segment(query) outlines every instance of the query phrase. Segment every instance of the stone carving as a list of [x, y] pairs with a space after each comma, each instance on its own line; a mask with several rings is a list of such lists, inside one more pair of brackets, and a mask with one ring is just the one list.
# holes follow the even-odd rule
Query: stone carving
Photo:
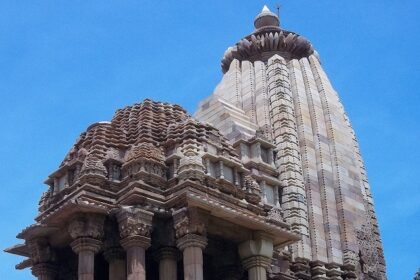
[[103, 225], [104, 221], [104, 217], [97, 215], [87, 215], [79, 217], [71, 221], [68, 227], [68, 231], [70, 235], [74, 240], [80, 237], [89, 237], [97, 239], [102, 239], [104, 232]]
[[197, 210], [193, 209], [181, 208], [183, 209], [178, 210], [173, 213], [174, 221], [174, 225], [176, 238], [179, 238], [187, 234], [205, 235], [206, 232], [205, 223], [201, 218]]
[[271, 222], [275, 224], [278, 224], [283, 225], [285, 222], [282, 210], [277, 206], [273, 206], [269, 212], [268, 211], [267, 217], [266, 219]]
[[43, 193], [41, 198], [39, 202], [39, 212], [42, 212], [46, 210], [48, 206], [50, 198], [50, 191], [48, 191]]
[[117, 217], [119, 225], [119, 232], [122, 239], [132, 236], [140, 236], [149, 238], [151, 234], [151, 229], [153, 213], [134, 207], [122, 207], [117, 214]]
[[248, 202], [256, 204], [259, 203], [261, 200], [262, 191], [259, 185], [254, 178], [253, 178], [249, 175], [245, 175], [244, 178], [244, 184], [246, 191], [245, 197]]
[[55, 260], [55, 258], [54, 253], [49, 244], [47, 239], [43, 238], [39, 238], [37, 239], [29, 240], [27, 243], [28, 247], [30, 250], [32, 263], [34, 264], [50, 262]]
[[203, 162], [200, 149], [196, 144], [189, 143], [182, 146], [181, 151], [185, 157], [181, 157], [178, 169], [178, 177], [181, 179], [189, 179], [203, 181], [204, 177], [204, 169]]

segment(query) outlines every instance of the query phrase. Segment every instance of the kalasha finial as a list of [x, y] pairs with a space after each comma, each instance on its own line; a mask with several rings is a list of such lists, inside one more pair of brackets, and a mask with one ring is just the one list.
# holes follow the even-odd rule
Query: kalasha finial
[[254, 23], [255, 28], [258, 29], [265, 27], [279, 27], [279, 17], [275, 13], [271, 12], [267, 5], [264, 5], [262, 10], [260, 14], [255, 18]]
[[262, 13], [267, 12], [271, 12], [267, 6], [268, 5], [264, 5], [262, 11]]

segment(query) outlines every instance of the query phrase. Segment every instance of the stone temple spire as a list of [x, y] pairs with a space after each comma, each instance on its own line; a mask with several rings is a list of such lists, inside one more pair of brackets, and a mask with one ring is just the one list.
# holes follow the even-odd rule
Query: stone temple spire
[[280, 24], [279, 18], [276, 14], [270, 11], [268, 7], [265, 4], [261, 12], [257, 16], [254, 21], [254, 25], [257, 30], [266, 27], [279, 27], [279, 22]]
[[[291, 253], [290, 266], [296, 279], [355, 280], [386, 280], [385, 261], [371, 193], [355, 135], [340, 99], [327, 76], [311, 43], [297, 33], [280, 28], [278, 16], [265, 7], [254, 20], [255, 30], [227, 49], [222, 59], [223, 78], [212, 95], [201, 103], [195, 115], [198, 120], [215, 125], [233, 143], [262, 134], [275, 145], [275, 163], [282, 184], [278, 195], [284, 219], [291, 225], [291, 229], [300, 234], [301, 240], [288, 247]], [[284, 262], [285, 255], [279, 257], [278, 262]]]

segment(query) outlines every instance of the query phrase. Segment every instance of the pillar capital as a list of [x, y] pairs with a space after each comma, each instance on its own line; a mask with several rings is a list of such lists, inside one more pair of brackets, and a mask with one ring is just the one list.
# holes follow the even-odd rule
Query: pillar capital
[[122, 247], [126, 250], [133, 247], [141, 247], [145, 249], [149, 248], [151, 244], [151, 239], [148, 237], [137, 235], [129, 235], [122, 239], [121, 240], [120, 242]]
[[153, 213], [133, 206], [126, 206], [128, 207], [123, 207], [118, 211], [116, 215], [119, 227], [119, 231], [121, 239], [125, 239], [128, 237], [141, 236], [146, 238], [150, 238], [152, 223]]
[[254, 267], [260, 267], [267, 268], [271, 263], [272, 259], [268, 257], [259, 255], [255, 255], [242, 260], [242, 264], [245, 269], [248, 270]]
[[31, 262], [34, 264], [43, 263], [54, 261], [55, 255], [54, 257], [54, 252], [49, 244], [48, 240], [45, 238], [32, 238], [34, 239], [27, 240], [26, 243], [29, 249]]
[[203, 210], [193, 207], [188, 208], [184, 207], [173, 212], [174, 225], [175, 233], [176, 238], [180, 238], [188, 234], [202, 235], [205, 236], [206, 234], [207, 215]]
[[272, 260], [273, 252], [273, 244], [272, 240], [270, 236], [262, 232], [253, 232], [253, 238], [242, 243], [238, 247], [239, 254], [243, 265], [246, 270], [248, 270], [248, 279], [253, 280], [267, 280], [267, 267], [271, 264]]
[[238, 248], [241, 259], [246, 259], [252, 256], [263, 256], [268, 258], [272, 258], [274, 249], [272, 238], [268, 235], [262, 232], [255, 232], [252, 239], [246, 241], [239, 244]]
[[195, 234], [187, 234], [182, 237], [178, 239], [176, 243], [178, 248], [182, 251], [186, 248], [189, 247], [197, 247], [201, 249], [204, 249], [207, 245], [207, 238], [203, 236]]
[[102, 242], [96, 239], [88, 237], [79, 237], [69, 244], [74, 252], [78, 254], [83, 251], [87, 251], [92, 252], [95, 254], [100, 250], [102, 246]]
[[105, 217], [101, 215], [89, 214], [84, 214], [77, 217], [70, 222], [68, 226], [68, 231], [70, 235], [74, 240], [80, 237], [87, 237], [95, 239], [102, 239], [104, 234], [104, 221]]
[[58, 273], [58, 269], [56, 265], [49, 263], [40, 263], [33, 265], [31, 269], [32, 270], [32, 274], [39, 279], [46, 280], [51, 280], [55, 279], [55, 278]]

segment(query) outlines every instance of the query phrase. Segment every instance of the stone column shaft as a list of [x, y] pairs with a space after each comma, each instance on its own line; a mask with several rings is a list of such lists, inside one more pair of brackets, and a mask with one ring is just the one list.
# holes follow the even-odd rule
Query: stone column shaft
[[99, 250], [101, 246], [101, 242], [95, 239], [87, 237], [80, 237], [71, 243], [72, 250], [78, 254], [78, 280], [94, 280], [94, 261], [95, 255]]
[[270, 264], [271, 262], [271, 258], [259, 255], [255, 255], [248, 258], [242, 261], [244, 268], [248, 270], [248, 279], [251, 280], [267, 280], [267, 268]]
[[123, 280], [127, 279], [126, 267], [126, 263], [125, 260], [121, 259], [115, 259], [109, 263], [109, 279], [116, 280]]
[[184, 269], [184, 279], [187, 280], [194, 280], [192, 279], [202, 280], [203, 278], [203, 258], [202, 249], [199, 247], [189, 247], [184, 249], [183, 253]]
[[127, 251], [127, 280], [145, 280], [146, 278], [145, 259], [145, 248], [138, 246], [135, 246], [127, 248], [126, 253]]
[[150, 246], [151, 241], [150, 236], [153, 213], [134, 207], [123, 207], [117, 214], [117, 218], [119, 225], [119, 230], [121, 239], [120, 244], [126, 250], [127, 268], [127, 280], [145, 280], [146, 278], [145, 256], [147, 248]]
[[93, 280], [94, 278], [94, 255], [95, 255], [93, 251], [81, 251], [79, 252], [78, 261], [78, 279], [81, 280]]
[[109, 265], [109, 279], [116, 280], [126, 280], [127, 278], [126, 268], [125, 253], [126, 252], [121, 249], [123, 248], [116, 247], [112, 248], [109, 248], [109, 249], [105, 251], [104, 256], [107, 261]]
[[32, 268], [32, 274], [37, 277], [38, 280], [54, 280], [57, 274], [57, 268], [53, 265], [49, 263], [38, 263], [40, 264], [35, 264]]
[[207, 244], [207, 240], [205, 237], [195, 234], [187, 234], [177, 240], [177, 245], [180, 250], [182, 250], [183, 254], [184, 276], [184, 280], [203, 280], [203, 250]]
[[176, 248], [170, 247], [163, 247], [157, 252], [156, 257], [159, 263], [159, 280], [176, 280], [177, 278], [177, 267], [178, 253]]
[[104, 216], [94, 215], [82, 215], [70, 222], [68, 229], [70, 236], [75, 239], [70, 245], [72, 249], [78, 256], [78, 280], [94, 280], [94, 268], [95, 254], [101, 249], [102, 245], [101, 240], [103, 236], [103, 232]]
[[261, 267], [253, 267], [248, 270], [248, 279], [251, 280], [265, 280], [267, 279], [266, 274], [267, 273], [265, 268]]

